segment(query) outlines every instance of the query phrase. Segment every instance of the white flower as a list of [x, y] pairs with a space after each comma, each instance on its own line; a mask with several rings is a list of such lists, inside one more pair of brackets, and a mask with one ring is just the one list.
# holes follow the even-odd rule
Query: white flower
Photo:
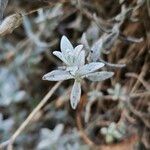
[[43, 80], [55, 81], [59, 81], [64, 80], [73, 79], [75, 80], [71, 93], [70, 99], [71, 105], [73, 109], [76, 109], [78, 103], [79, 103], [81, 95], [81, 82], [83, 78], [86, 78], [92, 81], [99, 81], [104, 80], [113, 76], [114, 73], [112, 72], [103, 71], [99, 72], [94, 72], [97, 70], [103, 67], [104, 65], [104, 63], [98, 62], [92, 62], [88, 64], [85, 64], [85, 51], [83, 50], [82, 49], [83, 46], [79, 45], [74, 49], [72, 45], [68, 39], [64, 36], [63, 36], [61, 40], [61, 50], [62, 52], [55, 51], [54, 54], [64, 62], [67, 66], [68, 67], [64, 70], [55, 70], [48, 73], [43, 76]]

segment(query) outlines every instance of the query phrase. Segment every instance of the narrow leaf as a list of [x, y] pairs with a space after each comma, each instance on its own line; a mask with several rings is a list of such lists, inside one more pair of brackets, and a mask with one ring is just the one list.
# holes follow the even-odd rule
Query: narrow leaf
[[58, 81], [65, 80], [73, 78], [69, 72], [61, 70], [55, 70], [51, 72], [44, 75], [42, 79], [45, 80], [54, 81]]
[[109, 51], [113, 45], [116, 40], [117, 40], [119, 33], [120, 32], [113, 32], [109, 34], [105, 37], [104, 37], [102, 45], [103, 50], [105, 51]]
[[95, 62], [99, 60], [100, 58], [100, 57], [102, 50], [102, 39], [100, 38], [99, 40], [95, 42], [91, 48], [91, 50], [88, 57], [88, 61], [91, 62]]
[[84, 65], [85, 63], [85, 52], [86, 51], [82, 50], [79, 55], [76, 59], [76, 65], [79, 67]]
[[60, 46], [61, 50], [64, 55], [67, 53], [69, 52], [67, 51], [73, 51], [73, 47], [71, 43], [67, 37], [66, 36], [62, 36]]
[[81, 83], [75, 80], [71, 93], [70, 101], [71, 105], [72, 108], [75, 109], [76, 109], [78, 103], [79, 103], [81, 95]]
[[66, 64], [68, 64], [67, 60], [65, 59], [62, 53], [58, 51], [55, 51], [52, 53], [56, 56], [62, 61]]
[[80, 41], [88, 51], [90, 48], [87, 40], [86, 33], [83, 33], [83, 34]]
[[83, 45], [79, 45], [75, 47], [74, 52], [74, 56], [77, 57], [78, 57], [78, 56], [81, 51], [83, 47]]
[[113, 72], [101, 71], [102, 72], [97, 72], [88, 74], [86, 77], [87, 78], [92, 81], [102, 81], [107, 79], [113, 76], [115, 74]]
[[82, 67], [78, 70], [78, 74], [82, 76], [83, 75], [85, 75], [95, 71], [99, 69], [104, 66], [104, 63], [98, 62], [93, 62], [88, 64], [87, 64]]

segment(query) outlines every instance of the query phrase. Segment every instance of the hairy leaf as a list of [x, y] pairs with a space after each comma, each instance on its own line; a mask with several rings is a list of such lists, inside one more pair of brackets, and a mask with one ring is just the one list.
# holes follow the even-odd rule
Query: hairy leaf
[[113, 76], [115, 74], [112, 72], [103, 71], [99, 72], [91, 73], [86, 76], [89, 80], [94, 81], [102, 81], [109, 78]]
[[63, 55], [67, 55], [67, 53], [73, 51], [74, 48], [73, 47], [71, 43], [66, 36], [63, 36], [61, 39], [60, 47], [63, 54]]
[[81, 95], [81, 83], [75, 80], [71, 93], [70, 101], [71, 103], [71, 107], [74, 109], [76, 109], [78, 103], [79, 103]]
[[65, 80], [73, 78], [69, 72], [61, 70], [55, 70], [51, 72], [44, 75], [42, 79], [45, 80], [54, 81], [58, 81]]
[[93, 62], [88, 64], [87, 64], [82, 67], [78, 70], [78, 74], [82, 76], [83, 75], [85, 75], [95, 71], [99, 69], [104, 66], [104, 63], [98, 62]]

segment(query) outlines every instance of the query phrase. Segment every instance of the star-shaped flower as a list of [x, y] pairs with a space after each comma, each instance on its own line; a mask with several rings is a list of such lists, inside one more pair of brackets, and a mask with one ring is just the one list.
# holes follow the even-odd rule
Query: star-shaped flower
[[86, 51], [82, 50], [83, 46], [79, 45], [74, 49], [72, 45], [68, 39], [64, 36], [63, 36], [61, 40], [61, 51], [63, 52], [55, 51], [54, 53], [57, 57], [61, 59], [66, 65], [66, 69], [65, 70], [61, 69], [51, 71], [51, 72], [46, 74], [43, 76], [43, 80], [55, 81], [59, 81], [64, 80], [73, 79], [75, 80], [73, 86], [71, 93], [70, 99], [71, 105], [73, 109], [76, 109], [78, 103], [79, 103], [81, 95], [81, 80], [82, 82], [83, 78], [86, 78], [92, 81], [101, 81], [106, 79], [112, 77], [114, 73], [105, 71], [95, 72], [97, 70], [103, 67], [104, 65], [104, 63], [98, 62], [92, 62], [88, 64], [85, 64], [85, 52]]

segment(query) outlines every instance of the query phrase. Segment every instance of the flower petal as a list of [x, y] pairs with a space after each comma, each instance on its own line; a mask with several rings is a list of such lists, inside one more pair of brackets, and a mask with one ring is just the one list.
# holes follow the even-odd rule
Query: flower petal
[[51, 72], [44, 75], [42, 79], [45, 80], [54, 81], [58, 81], [65, 80], [73, 78], [69, 72], [61, 70], [55, 70]]
[[102, 81], [111, 77], [114, 75], [114, 72], [100, 71], [102, 72], [97, 72], [86, 75], [88, 76], [85, 77], [92, 81]]
[[73, 47], [71, 43], [67, 37], [66, 36], [62, 36], [60, 46], [61, 50], [64, 55], [68, 53], [68, 51], [73, 51], [74, 48]]
[[66, 64], [68, 64], [67, 60], [65, 59], [62, 53], [58, 51], [54, 51], [53, 54], [54, 55], [56, 56], [62, 61]]
[[70, 101], [71, 105], [72, 108], [75, 109], [76, 109], [78, 103], [79, 103], [81, 95], [81, 83], [75, 80], [71, 93]]
[[83, 75], [85, 75], [95, 71], [99, 69], [104, 66], [104, 63], [98, 62], [93, 62], [88, 64], [87, 64], [80, 68], [77, 72], [78, 74], [82, 76]]

